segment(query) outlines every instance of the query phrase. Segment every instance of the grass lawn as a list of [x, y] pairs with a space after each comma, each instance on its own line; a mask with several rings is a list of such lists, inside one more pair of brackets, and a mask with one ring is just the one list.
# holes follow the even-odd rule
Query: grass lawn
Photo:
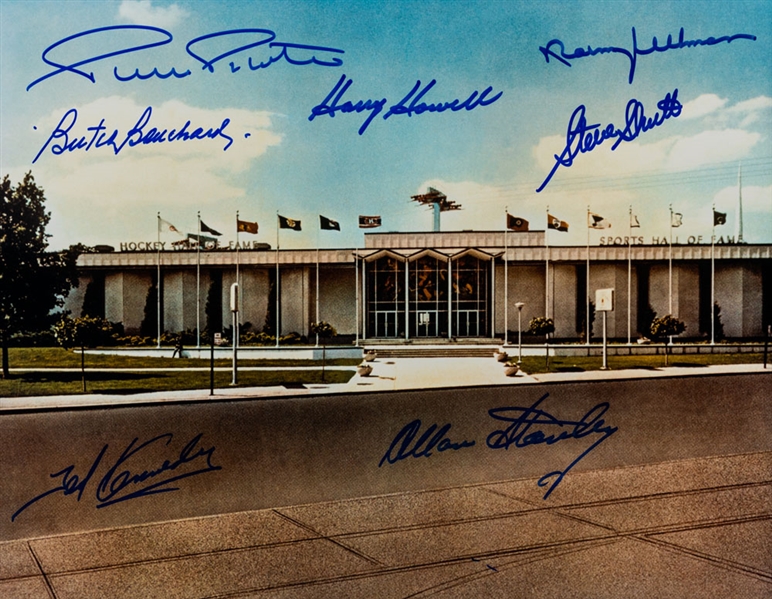
[[[126, 394], [159, 391], [194, 389], [208, 389], [210, 384], [209, 372], [200, 371], [186, 372], [140, 372], [127, 370], [123, 372], [92, 372], [86, 371], [87, 393]], [[7, 397], [82, 394], [81, 372], [73, 371], [63, 372], [39, 370], [31, 372], [13, 374], [11, 379], [0, 379], [0, 397]], [[301, 384], [322, 384], [322, 370], [300, 371], [290, 371], [277, 369], [269, 371], [239, 371], [239, 386], [244, 387]], [[354, 374], [354, 369], [350, 371], [326, 371], [324, 375], [324, 383], [346, 383]], [[215, 372], [215, 388], [227, 388], [232, 380], [232, 372]]]
[[[210, 384], [209, 371], [138, 372], [131, 369], [172, 367], [209, 368], [209, 359], [185, 359], [134, 357], [119, 355], [92, 355], [85, 356], [87, 392], [124, 394], [171, 390], [208, 389]], [[12, 397], [38, 395], [62, 395], [82, 393], [80, 354], [60, 348], [11, 348], [9, 352], [11, 379], [0, 379], [0, 397]], [[354, 375], [354, 367], [362, 361], [355, 359], [335, 359], [326, 361], [326, 365], [353, 366], [350, 371], [326, 371], [322, 380], [322, 362], [309, 360], [239, 360], [239, 366], [261, 366], [275, 368], [269, 371], [239, 371], [239, 387], [303, 384], [345, 383]], [[215, 387], [221, 388], [228, 387], [232, 379], [232, 372], [215, 372]], [[294, 371], [281, 369], [294, 366], [316, 366], [315, 370]], [[216, 367], [229, 367], [232, 361], [228, 359], [215, 359]], [[122, 368], [126, 372], [95, 372], [100, 368]], [[35, 369], [27, 372], [14, 372], [14, 368]], [[71, 368], [79, 370], [63, 372], [54, 369]]]
[[[545, 356], [524, 356], [522, 363], [522, 370], [528, 373], [562, 372], [598, 370], [602, 367], [602, 356], [554, 356], [549, 358], [549, 368], [545, 365]], [[739, 353], [737, 354], [697, 354], [669, 355], [669, 367], [705, 367], [709, 365], [761, 363], [764, 355], [760, 353]], [[656, 369], [665, 367], [665, 355], [625, 355], [623, 356], [608, 356], [608, 368], [614, 370], [629, 369]]]
[[[79, 352], [70, 351], [57, 347], [48, 347], [44, 348], [9, 348], [9, 364], [11, 369], [18, 368], [81, 368], [81, 357]], [[87, 353], [85, 358], [86, 368], [122, 368], [209, 367], [209, 359], [149, 357], [142, 357], [119, 355], [100, 355]], [[240, 359], [238, 364], [246, 366], [304, 366], [321, 365], [321, 361], [290, 359]], [[326, 365], [358, 365], [362, 359], [326, 359]], [[215, 359], [215, 366], [227, 366], [231, 364], [231, 357]]]

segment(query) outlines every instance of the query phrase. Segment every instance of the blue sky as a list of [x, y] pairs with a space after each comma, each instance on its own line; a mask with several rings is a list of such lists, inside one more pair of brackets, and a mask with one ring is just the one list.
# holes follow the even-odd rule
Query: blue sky
[[[345, 2], [163, 2], [155, 0], [103, 2], [0, 2], [0, 115], [2, 119], [1, 171], [17, 182], [28, 169], [45, 190], [51, 215], [51, 247], [156, 239], [156, 212], [183, 231], [195, 232], [197, 210], [207, 224], [224, 232], [224, 241], [235, 238], [235, 213], [260, 223], [259, 241], [275, 244], [275, 212], [303, 221], [303, 232], [282, 232], [281, 247], [353, 247], [364, 243], [356, 215], [382, 215], [384, 231], [431, 231], [432, 214], [409, 200], [433, 185], [465, 208], [443, 215], [442, 230], [502, 229], [504, 209], [530, 221], [532, 230], [544, 229], [546, 209], [570, 224], [569, 234], [550, 232], [550, 244], [585, 244], [587, 206], [611, 223], [611, 230], [591, 233], [593, 245], [604, 235], [627, 235], [630, 204], [642, 225], [635, 233], [646, 238], [668, 236], [669, 205], [684, 216], [678, 240], [700, 235], [709, 241], [712, 203], [729, 217], [716, 234], [735, 235], [739, 163], [743, 165], [744, 240], [772, 244], [772, 6], [767, 2]], [[134, 24], [157, 27], [174, 38], [166, 45], [112, 57], [79, 67], [95, 81], [67, 71], [26, 87], [55, 69], [41, 60], [44, 50], [62, 39], [96, 28]], [[50, 142], [35, 163], [31, 164], [68, 110], [78, 111], [69, 140], [100, 124], [124, 137], [149, 106], [153, 114], [145, 128], [219, 127], [226, 118], [231, 145], [224, 151], [224, 138], [125, 146], [117, 156], [109, 146], [54, 154]], [[639, 100], [649, 118], [658, 113], [657, 103], [677, 89], [682, 112], [612, 151], [610, 139], [558, 170], [542, 192], [535, 193], [565, 147], [569, 120], [576, 107], [584, 104], [588, 123], [623, 128], [628, 101]], [[246, 61], [261, 62], [281, 51], [260, 46], [218, 61], [211, 73], [185, 51], [187, 42], [208, 34], [246, 28], [274, 31], [275, 41], [338, 49], [344, 53], [318, 52], [321, 59], [341, 58], [341, 66], [294, 65], [282, 60], [252, 72]], [[564, 42], [567, 54], [586, 46], [632, 49], [632, 27], [643, 50], [684, 30], [686, 41], [748, 33], [758, 38], [638, 56], [633, 83], [628, 83], [630, 60], [620, 53], [605, 53], [573, 60], [569, 68], [538, 50], [554, 38]], [[79, 37], [52, 50], [48, 58], [63, 65], [163, 38], [160, 32], [120, 29]], [[382, 116], [420, 81], [423, 86], [437, 80], [424, 99], [429, 104], [462, 100], [489, 87], [496, 102], [467, 111]], [[387, 99], [383, 110], [361, 136], [357, 134], [368, 113], [309, 116], [344, 75], [353, 82], [341, 102]], [[266, 36], [253, 33], [210, 38], [190, 49], [209, 58]], [[188, 77], [121, 82], [114, 75], [153, 70], [192, 71]], [[318, 233], [318, 214], [339, 220], [343, 231]], [[310, 56], [310, 51], [290, 50], [299, 59]]]

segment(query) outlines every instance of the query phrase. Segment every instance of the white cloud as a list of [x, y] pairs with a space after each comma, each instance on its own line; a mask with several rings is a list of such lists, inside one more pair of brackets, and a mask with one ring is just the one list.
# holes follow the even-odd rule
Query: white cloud
[[175, 3], [165, 8], [152, 6], [151, 0], [123, 0], [120, 5], [119, 10], [119, 16], [123, 19], [136, 24], [147, 25], [152, 25], [167, 29], [173, 27], [190, 14], [187, 11], [181, 8]]
[[754, 112], [764, 110], [772, 107], [772, 98], [765, 96], [759, 96], [748, 100], [739, 102], [727, 109], [730, 112]]
[[724, 106], [729, 101], [714, 94], [704, 94], [691, 101], [684, 103], [682, 112], [679, 118], [684, 119], [691, 119], [698, 118], [716, 111]]
[[772, 98], [765, 96], [760, 96], [748, 100], [740, 102], [726, 110], [728, 115], [739, 115], [743, 117], [740, 126], [747, 127], [756, 122], [762, 117], [764, 112], [772, 107]]
[[707, 164], [741, 159], [749, 154], [751, 150], [761, 139], [761, 134], [740, 129], [726, 129], [722, 130], [704, 131], [693, 136], [679, 138], [673, 146], [668, 158], [665, 168], [672, 170], [685, 170], [695, 168]]
[[[179, 129], [189, 120], [188, 131], [221, 127], [224, 119], [231, 119], [225, 130], [234, 139], [230, 149], [222, 151], [227, 142], [221, 138], [161, 143], [131, 147], [125, 146], [117, 156], [110, 147], [76, 151], [55, 156], [48, 149], [33, 166], [36, 179], [44, 184], [53, 214], [51, 231], [59, 244], [66, 245], [76, 240], [86, 243], [103, 243], [105, 239], [129, 239], [143, 235], [149, 230], [142, 217], [156, 213], [195, 215], [195, 208], [214, 207], [226, 201], [244, 198], [249, 168], [271, 147], [281, 144], [281, 136], [271, 129], [272, 114], [267, 112], [225, 108], [212, 110], [190, 106], [178, 100], [170, 100], [153, 108], [150, 122], [143, 128], [146, 133], [151, 127]], [[86, 128], [98, 125], [103, 117], [107, 135], [117, 128], [120, 141], [136, 123], [147, 107], [128, 97], [114, 96], [99, 99], [77, 108], [77, 120], [70, 133], [70, 142], [77, 136], [92, 137]], [[68, 108], [53, 111], [38, 123], [38, 148], [42, 146]]]
[[[765, 214], [769, 218], [772, 214], [772, 186], [760, 187], [762, 186], [743, 186], [742, 191], [743, 209], [744, 215], [749, 212], [756, 212]], [[717, 210], [731, 213], [735, 211], [738, 204], [738, 187], [736, 185], [723, 188], [715, 194], [713, 199]]]
[[[622, 143], [612, 152], [610, 143], [599, 146], [590, 153], [579, 154], [570, 168], [560, 166], [548, 185], [554, 187], [567, 177], [604, 177], [630, 175], [641, 173], [658, 173], [686, 170], [713, 163], [738, 160], [747, 156], [761, 139], [761, 134], [740, 129], [707, 130], [690, 136], [671, 136], [655, 142], [646, 143], [639, 140], [629, 143]], [[540, 172], [546, 177], [555, 163], [554, 155], [560, 152], [566, 141], [560, 136], [543, 137], [533, 151]]]

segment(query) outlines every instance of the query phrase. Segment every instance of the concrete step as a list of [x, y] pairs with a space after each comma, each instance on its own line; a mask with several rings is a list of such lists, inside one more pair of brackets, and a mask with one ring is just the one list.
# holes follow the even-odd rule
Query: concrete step
[[426, 347], [417, 346], [393, 347], [371, 346], [366, 347], [365, 351], [372, 350], [376, 350], [378, 358], [407, 358], [411, 357], [422, 358], [476, 357], [493, 357], [494, 351], [499, 346], [472, 346], [450, 347]]

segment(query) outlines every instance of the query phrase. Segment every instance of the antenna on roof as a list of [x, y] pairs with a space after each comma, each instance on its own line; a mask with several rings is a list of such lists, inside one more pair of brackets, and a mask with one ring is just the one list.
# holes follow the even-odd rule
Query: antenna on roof
[[744, 243], [743, 236], [743, 218], [742, 195], [742, 170], [740, 162], [738, 173], [738, 206], [737, 235], [737, 243], [739, 244]]
[[434, 213], [434, 232], [440, 232], [440, 213], [453, 210], [459, 210], [463, 207], [454, 201], [448, 199], [446, 195], [433, 187], [429, 187], [427, 193], [411, 196], [412, 200], [424, 205], [428, 205], [432, 206]]

